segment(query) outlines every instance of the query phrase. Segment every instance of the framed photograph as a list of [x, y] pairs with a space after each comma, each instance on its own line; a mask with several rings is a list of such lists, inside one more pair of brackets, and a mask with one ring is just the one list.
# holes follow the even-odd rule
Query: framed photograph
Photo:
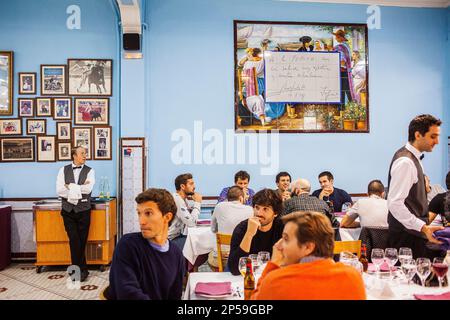
[[18, 113], [20, 117], [33, 117], [34, 115], [34, 99], [30, 98], [19, 98], [18, 101], [18, 105], [19, 111]]
[[91, 160], [92, 158], [92, 127], [73, 127], [72, 130], [72, 137], [73, 147], [81, 146], [85, 148], [86, 150], [86, 159]]
[[44, 98], [40, 97], [35, 99], [36, 101], [36, 116], [41, 117], [51, 117], [52, 115], [52, 99], [50, 98]]
[[34, 143], [34, 137], [9, 137], [7, 138], [0, 138], [0, 161], [5, 162], [35, 162]]
[[71, 161], [71, 142], [58, 142], [57, 145], [57, 160], [60, 161]]
[[56, 137], [54, 136], [37, 136], [37, 161], [40, 162], [55, 162], [56, 160]]
[[65, 140], [71, 140], [71, 122], [56, 122], [56, 126], [57, 136], [58, 141]]
[[27, 95], [28, 94], [36, 94], [36, 73], [30, 73], [20, 73], [18, 74], [19, 78], [19, 94]]
[[71, 120], [72, 118], [72, 109], [71, 105], [73, 100], [69, 97], [63, 97], [61, 98], [54, 98], [53, 101], [53, 118], [56, 120]]
[[26, 119], [26, 123], [27, 133], [29, 135], [45, 135], [46, 133], [46, 119]]
[[92, 129], [94, 130], [94, 160], [112, 160], [112, 136], [111, 138], [112, 131], [111, 126], [96, 126]]
[[74, 110], [75, 124], [78, 125], [109, 125], [109, 98], [75, 98], [75, 106]]
[[66, 95], [66, 65], [41, 65], [41, 95]]
[[234, 92], [235, 132], [244, 132], [248, 130], [266, 132], [274, 131], [284, 133], [333, 133], [337, 132], [354, 133], [369, 133], [369, 109], [368, 28], [366, 24], [253, 21], [234, 20]]
[[5, 119], [0, 119], [0, 135], [22, 135], [22, 119], [20, 118], [9, 118]]
[[112, 72], [112, 59], [68, 59], [68, 79], [69, 95], [88, 96], [112, 96], [112, 79], [113, 81]]
[[13, 51], [0, 51], [0, 116], [9, 115], [13, 115], [13, 60]]

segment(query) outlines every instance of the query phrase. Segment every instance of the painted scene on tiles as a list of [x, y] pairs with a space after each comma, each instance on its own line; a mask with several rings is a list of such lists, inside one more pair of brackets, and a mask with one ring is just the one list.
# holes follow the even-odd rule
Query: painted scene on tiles
[[368, 53], [367, 26], [362, 24], [333, 24], [281, 22], [234, 21], [235, 83], [235, 128], [237, 132], [246, 130], [265, 131], [275, 130], [286, 133], [357, 132], [369, 132]]

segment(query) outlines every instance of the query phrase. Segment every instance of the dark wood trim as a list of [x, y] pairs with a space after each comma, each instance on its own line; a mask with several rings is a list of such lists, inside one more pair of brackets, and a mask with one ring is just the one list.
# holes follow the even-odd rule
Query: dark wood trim
[[0, 198], [0, 201], [10, 201], [21, 202], [38, 201], [46, 199], [59, 199], [56, 197], [41, 197], [39, 198]]
[[35, 252], [19, 252], [15, 253], [13, 252], [11, 253], [11, 257], [14, 261], [14, 259], [36, 259], [37, 253]]

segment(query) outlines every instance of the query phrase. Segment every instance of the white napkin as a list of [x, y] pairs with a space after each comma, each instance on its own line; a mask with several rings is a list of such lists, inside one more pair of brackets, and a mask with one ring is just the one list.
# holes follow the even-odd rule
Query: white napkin
[[70, 182], [69, 187], [68, 202], [74, 205], [77, 205], [80, 198], [81, 199], [82, 197], [81, 190], [81, 186], [77, 184], [71, 183]]
[[395, 298], [396, 296], [391, 287], [391, 283], [385, 279], [380, 279], [375, 276], [372, 276], [367, 275], [363, 276], [366, 288], [366, 290], [367, 294], [377, 299], [383, 299], [381, 300]]

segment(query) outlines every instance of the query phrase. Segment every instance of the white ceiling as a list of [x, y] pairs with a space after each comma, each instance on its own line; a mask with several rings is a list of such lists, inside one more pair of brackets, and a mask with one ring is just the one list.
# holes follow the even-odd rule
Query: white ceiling
[[450, 6], [450, 0], [278, 0], [281, 1], [306, 2], [334, 3], [349, 4], [355, 4], [376, 5], [387, 6], [410, 7], [417, 7], [440, 8], [445, 8]]

